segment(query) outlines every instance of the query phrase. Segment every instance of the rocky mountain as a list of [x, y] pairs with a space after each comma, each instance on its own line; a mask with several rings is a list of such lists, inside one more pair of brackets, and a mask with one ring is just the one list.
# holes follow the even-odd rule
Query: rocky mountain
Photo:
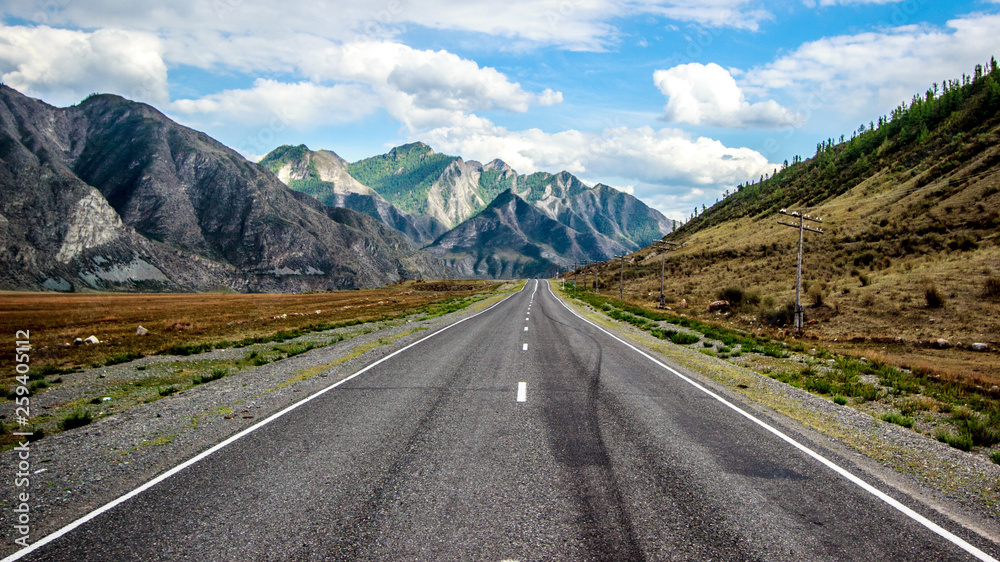
[[459, 276], [501, 278], [549, 276], [560, 270], [568, 269], [573, 263], [591, 259], [607, 259], [625, 252], [624, 246], [591, 229], [575, 230], [548, 216], [535, 206], [528, 203], [510, 189], [499, 195], [483, 210], [437, 240], [427, 250], [453, 268]]
[[376, 286], [404, 277], [444, 275], [441, 264], [412, 248], [397, 231], [363, 214], [323, 205], [313, 197], [287, 188], [277, 177], [202, 133], [177, 125], [150, 106], [109, 95], [95, 95], [76, 106], [59, 109], [5, 87], [0, 87], [0, 265], [4, 271], [0, 284], [5, 289], [102, 290], [206, 290], [222, 286], [242, 291], [279, 291]]
[[311, 151], [305, 145], [287, 146], [276, 148], [259, 163], [275, 174], [281, 181], [294, 190], [309, 194], [328, 206], [351, 209], [368, 215], [397, 230], [416, 248], [423, 247], [447, 231], [447, 226], [430, 216], [408, 214], [387, 201], [373, 189], [357, 181], [348, 171], [348, 163], [335, 153], [327, 150]]
[[[485, 164], [436, 153], [424, 143], [413, 143], [394, 148], [385, 154], [365, 159], [345, 166], [351, 179], [343, 178], [344, 162], [336, 157], [337, 179], [329, 172], [327, 181], [321, 177], [334, 153], [326, 151], [312, 152], [304, 147], [281, 147], [261, 161], [294, 189], [312, 194], [328, 204], [362, 211], [399, 230], [418, 245], [427, 245], [436, 255], [460, 238], [467, 240], [460, 246], [472, 253], [470, 232], [482, 232], [484, 217], [500, 218], [495, 209], [484, 212], [497, 197], [507, 191], [542, 215], [577, 233], [580, 254], [557, 252], [544, 259], [554, 267], [565, 266], [581, 259], [598, 260], [642, 247], [672, 231], [673, 223], [634, 197], [605, 185], [590, 187], [568, 172], [520, 175], [500, 159]], [[482, 252], [496, 252], [495, 260], [476, 250], [476, 265], [470, 266], [467, 259], [447, 261], [459, 265], [461, 274], [491, 277], [497, 272], [522, 271], [528, 263], [518, 258], [506, 265], [481, 265], [504, 262], [512, 253], [484, 238]], [[365, 206], [346, 199], [342, 192], [365, 193]], [[507, 216], [534, 220], [535, 216], [522, 213]], [[439, 229], [413, 224], [421, 218]], [[453, 236], [438, 237], [450, 229], [462, 229]], [[396, 209], [406, 220], [386, 211], [386, 206]], [[542, 237], [534, 237], [532, 242], [547, 246]]]

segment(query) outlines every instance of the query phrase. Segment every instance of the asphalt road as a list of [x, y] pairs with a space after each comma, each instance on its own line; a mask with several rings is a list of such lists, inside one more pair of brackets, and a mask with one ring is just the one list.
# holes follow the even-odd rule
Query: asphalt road
[[[23, 557], [27, 560], [564, 560], [974, 560], [972, 555], [757, 423], [571, 313], [540, 281], [529, 281], [523, 290], [490, 309], [409, 348], [237, 440]], [[997, 546], [975, 537], [906, 498], [896, 498], [995, 556]], [[792, 432], [788, 435], [837, 463], [840, 459]]]

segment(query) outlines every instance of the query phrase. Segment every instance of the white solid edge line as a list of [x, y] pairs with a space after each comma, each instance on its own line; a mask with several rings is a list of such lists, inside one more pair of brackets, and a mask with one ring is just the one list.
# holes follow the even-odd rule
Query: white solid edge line
[[519, 402], [526, 402], [526, 382], [518, 382], [516, 401]]
[[547, 286], [549, 291], [555, 299], [574, 315], [693, 386], [808, 455], [897, 510], [980, 560], [987, 562], [998, 562], [996, 559], [911, 509], [838, 465], [747, 412], [693, 380], [618, 337], [575, 311], [552, 293], [551, 286]]
[[380, 364], [409, 349], [457, 325], [487, 312], [498, 306], [517, 293], [515, 293], [504, 298], [482, 311], [462, 319], [420, 339], [366, 366], [349, 376], [273, 414], [254, 425], [243, 430], [131, 491], [108, 503], [28, 546], [9, 555], [0, 562], [12, 562], [63, 536], [93, 519], [136, 496], [231, 444], [331, 390], [357, 377]]

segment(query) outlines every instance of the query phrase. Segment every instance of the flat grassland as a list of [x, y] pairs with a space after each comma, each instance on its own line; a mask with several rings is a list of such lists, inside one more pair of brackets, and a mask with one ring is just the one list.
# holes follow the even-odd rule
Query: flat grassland
[[[103, 293], [99, 294], [69, 294], [0, 292], [0, 333], [6, 334], [8, 353], [0, 353], [1, 383], [13, 383], [16, 333], [21, 330], [30, 331], [32, 378], [79, 368], [124, 362], [147, 355], [167, 353], [184, 355], [218, 347], [282, 340], [309, 332], [375, 320], [387, 320], [416, 313], [439, 314], [461, 306], [477, 295], [494, 292], [501, 284], [497, 282], [473, 281], [407, 281], [378, 289], [298, 294], [224, 294], [208, 293], [142, 294]], [[75, 338], [85, 339], [94, 335], [101, 344], [73, 344]], [[150, 331], [147, 335], [136, 335], [139, 325]]]

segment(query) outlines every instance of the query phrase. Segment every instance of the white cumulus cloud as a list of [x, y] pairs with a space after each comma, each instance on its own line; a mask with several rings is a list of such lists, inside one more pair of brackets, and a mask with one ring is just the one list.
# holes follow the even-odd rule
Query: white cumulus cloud
[[731, 128], [782, 128], [797, 125], [801, 120], [798, 115], [772, 100], [750, 104], [745, 98], [744, 93], [728, 71], [715, 63], [706, 64], [692, 63], [655, 71], [653, 76], [655, 85], [668, 99], [664, 116], [667, 121], [697, 125], [702, 124]]
[[311, 80], [292, 83], [258, 79], [252, 88], [228, 90], [193, 99], [177, 100], [171, 108], [180, 113], [214, 115], [217, 119], [266, 124], [278, 116], [283, 123], [294, 126], [310, 126], [341, 123], [360, 119], [382, 108], [411, 132], [447, 126], [478, 126], [480, 120], [472, 112], [496, 110], [525, 113], [531, 107], [562, 103], [562, 94], [548, 89], [539, 93], [529, 92], [494, 68], [480, 66], [475, 62], [445, 51], [420, 50], [390, 41], [368, 41], [343, 45], [327, 44], [302, 66], [301, 71]]
[[183, 99], [170, 104], [174, 111], [185, 114], [209, 114], [217, 118], [233, 119], [245, 124], [300, 127], [305, 128], [353, 121], [372, 113], [379, 107], [379, 100], [365, 87], [354, 84], [341, 84], [326, 86], [307, 82], [293, 83], [284, 83], [271, 80], [257, 79], [251, 89], [228, 90], [196, 99]]
[[380, 97], [386, 110], [410, 131], [463, 123], [473, 111], [503, 110], [514, 112], [525, 112], [532, 106], [552, 105], [562, 102], [562, 94], [548, 89], [540, 93], [529, 92], [494, 68], [480, 66], [475, 62], [445, 51], [418, 50], [402, 44], [387, 41], [377, 42], [370, 41], [343, 45], [331, 45], [308, 62], [303, 72], [319, 80], [350, 81], [366, 84]]
[[[218, 51], [233, 37], [262, 37], [262, 43], [294, 55], [296, 50], [283, 48], [314, 37], [348, 43], [362, 38], [391, 40], [412, 24], [438, 30], [470, 32], [538, 45], [552, 45], [571, 50], [604, 50], [617, 43], [620, 33], [614, 22], [620, 18], [649, 15], [708, 26], [757, 30], [760, 21], [772, 18], [757, 0], [510, 0], [488, 3], [465, 0], [388, 0], [384, 2], [366, 3], [349, 0], [288, 0], [279, 3], [265, 0], [174, 0], [170, 2], [122, 2], [115, 0], [61, 1], [42, 2], [4, 2], [7, 14], [40, 24], [88, 29], [108, 28], [133, 29], [163, 34], [172, 62], [190, 64], [190, 60], [243, 58], [250, 53]], [[251, 54], [264, 58], [272, 57], [265, 47]]]
[[905, 25], [880, 31], [830, 37], [809, 42], [767, 64], [749, 70], [741, 77], [748, 90], [762, 91], [781, 90], [800, 99], [811, 112], [831, 112], [867, 120], [880, 113], [888, 113], [892, 108], [929, 88], [933, 83], [958, 78], [962, 73], [971, 74], [976, 64], [985, 64], [996, 51], [996, 38], [1000, 25], [1000, 14], [977, 14], [949, 21], [944, 28], [924, 25]]
[[695, 137], [684, 131], [668, 128], [656, 130], [648, 126], [635, 128], [619, 127], [596, 131], [567, 130], [549, 134], [537, 128], [514, 132], [481, 119], [478, 126], [436, 128], [419, 137], [439, 150], [481, 160], [500, 158], [520, 173], [563, 170], [600, 181], [604, 178], [625, 178], [668, 188], [672, 186], [683, 189], [700, 186], [722, 189], [773, 171], [775, 167], [760, 153], [751, 149], [727, 147], [720, 141], [704, 137]]
[[77, 103], [90, 93], [115, 93], [134, 100], [162, 104], [168, 99], [167, 68], [162, 57], [162, 43], [156, 36], [141, 32], [102, 29], [92, 32], [65, 30], [48, 27], [0, 26], [0, 80], [25, 94], [43, 98], [50, 103], [63, 106]]

